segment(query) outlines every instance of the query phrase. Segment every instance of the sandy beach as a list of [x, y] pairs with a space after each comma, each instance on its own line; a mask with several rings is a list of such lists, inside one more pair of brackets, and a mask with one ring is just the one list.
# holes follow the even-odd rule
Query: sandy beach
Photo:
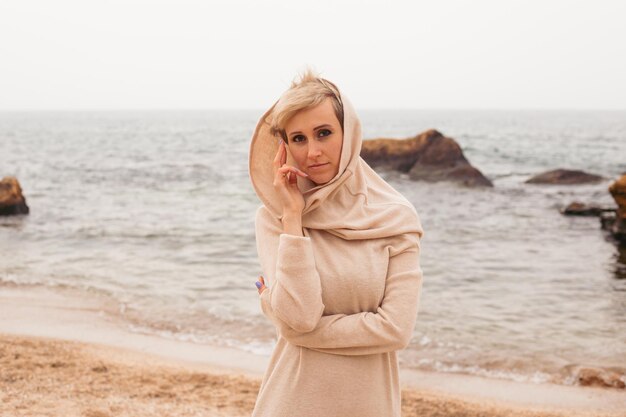
[[[70, 290], [56, 291], [38, 287], [3, 287], [0, 292], [0, 416], [75, 416], [96, 417], [121, 416], [249, 416], [253, 408], [267, 358], [233, 349], [170, 340], [155, 336], [129, 332], [122, 323], [102, 314], [97, 301], [81, 298]], [[469, 376], [403, 370], [401, 375], [403, 416], [626, 416], [626, 393], [622, 390], [601, 388], [522, 383]]]

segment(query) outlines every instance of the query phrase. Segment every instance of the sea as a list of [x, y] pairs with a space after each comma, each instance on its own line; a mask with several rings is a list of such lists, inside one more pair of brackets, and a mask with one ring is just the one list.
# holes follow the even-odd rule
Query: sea
[[[401, 368], [478, 375], [496, 379], [577, 385], [581, 369], [592, 368], [602, 376], [616, 375], [626, 383], [626, 259], [603, 230], [597, 217], [564, 216], [559, 211], [573, 201], [610, 207], [615, 205], [607, 187], [626, 170], [626, 111], [520, 110], [367, 110], [360, 111], [364, 140], [382, 137], [404, 139], [433, 128], [458, 141], [467, 159], [494, 183], [494, 187], [469, 188], [450, 182], [431, 183], [409, 179], [405, 173], [379, 170], [379, 174], [413, 203], [425, 227], [420, 258], [424, 277], [418, 317], [410, 345], [399, 354]], [[118, 319], [129, 331], [205, 345], [229, 346], [268, 358], [276, 341], [275, 329], [261, 311], [255, 282], [261, 273], [255, 246], [254, 215], [261, 203], [251, 185], [248, 172], [249, 140], [263, 109], [253, 110], [135, 111], [37, 111], [0, 113], [0, 176], [17, 176], [31, 211], [27, 216], [0, 217], [0, 287], [45, 287], [60, 292], [68, 290], [105, 302], [102, 313]], [[577, 169], [606, 177], [602, 182], [582, 185], [541, 185], [524, 183], [530, 176], [556, 168]]]

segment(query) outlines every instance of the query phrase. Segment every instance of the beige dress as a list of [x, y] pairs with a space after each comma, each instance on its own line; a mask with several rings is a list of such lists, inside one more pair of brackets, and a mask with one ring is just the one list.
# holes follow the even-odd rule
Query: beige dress
[[346, 240], [322, 230], [302, 228], [305, 236], [284, 234], [281, 223], [264, 205], [257, 210], [255, 222], [258, 254], [267, 289], [260, 294], [260, 308], [276, 327], [277, 340], [262, 382], [252, 417], [401, 417], [401, 395], [397, 351], [406, 347], [411, 339], [416, 321], [422, 285], [422, 272], [419, 261], [421, 233], [408, 233], [376, 239]]

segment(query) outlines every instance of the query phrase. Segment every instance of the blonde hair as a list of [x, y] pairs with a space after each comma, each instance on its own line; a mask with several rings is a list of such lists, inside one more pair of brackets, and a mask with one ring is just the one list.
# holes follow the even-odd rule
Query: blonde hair
[[287, 144], [287, 136], [284, 127], [289, 120], [299, 111], [305, 109], [316, 106], [330, 96], [335, 114], [343, 130], [343, 123], [344, 115], [343, 106], [338, 89], [333, 83], [320, 77], [312, 70], [312, 69], [308, 68], [297, 78], [293, 80], [289, 89], [282, 94], [270, 116], [270, 132], [275, 136], [281, 136]]

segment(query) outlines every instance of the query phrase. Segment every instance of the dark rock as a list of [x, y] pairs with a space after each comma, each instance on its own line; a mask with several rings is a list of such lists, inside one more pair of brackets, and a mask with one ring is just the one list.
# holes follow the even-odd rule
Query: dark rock
[[361, 156], [372, 168], [379, 167], [396, 170], [407, 173], [411, 179], [430, 181], [453, 181], [469, 186], [493, 186], [492, 182], [468, 162], [458, 144], [454, 139], [446, 137], [436, 130], [430, 129], [412, 138], [400, 139], [377, 138], [363, 141]]
[[604, 180], [605, 178], [601, 176], [587, 173], [579, 170], [556, 169], [536, 175], [525, 181], [525, 183], [536, 184], [578, 184], [598, 182]]
[[608, 189], [618, 206], [614, 216], [604, 218], [602, 221], [603, 228], [611, 232], [612, 235], [619, 241], [626, 244], [626, 175], [623, 175], [610, 185]]
[[613, 267], [613, 272], [614, 276], [618, 279], [626, 279], [626, 242], [621, 243], [623, 244], [618, 244], [616, 248], [617, 250], [615, 261]]
[[29, 214], [29, 208], [23, 195], [22, 194], [22, 190], [18, 181], [15, 177], [4, 177], [0, 183], [0, 215], [6, 215]]
[[583, 203], [579, 202], [571, 202], [566, 208], [561, 211], [561, 213], [566, 215], [589, 216], [599, 216], [603, 213], [615, 213], [615, 208], [608, 208], [595, 205], [587, 205]]
[[624, 389], [626, 385], [618, 373], [606, 370], [601, 370], [593, 368], [580, 368], [578, 371], [577, 378], [579, 385], [586, 386], [608, 387], [615, 388]]
[[618, 206], [618, 216], [623, 219], [626, 218], [626, 173], [610, 185], [608, 189]]

